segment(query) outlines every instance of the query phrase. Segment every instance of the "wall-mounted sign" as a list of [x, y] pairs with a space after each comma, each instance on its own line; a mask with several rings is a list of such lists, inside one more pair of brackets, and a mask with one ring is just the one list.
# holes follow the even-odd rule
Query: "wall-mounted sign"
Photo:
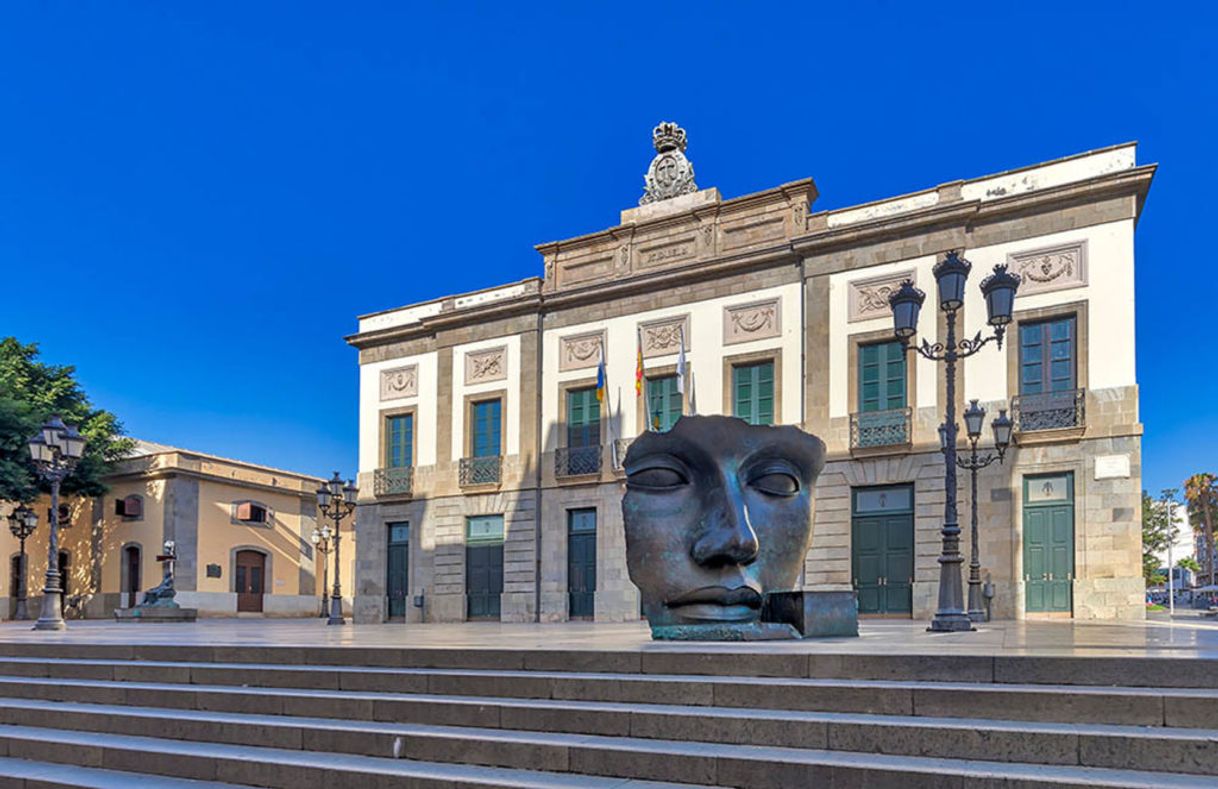
[[1126, 454], [1097, 456], [1095, 460], [1095, 479], [1129, 478], [1131, 474], [1130, 456]]

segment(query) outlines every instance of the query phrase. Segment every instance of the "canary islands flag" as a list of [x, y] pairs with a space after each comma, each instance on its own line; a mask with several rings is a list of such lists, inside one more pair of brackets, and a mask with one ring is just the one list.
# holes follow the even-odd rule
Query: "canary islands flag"
[[643, 350], [641, 336], [641, 330], [636, 330], [637, 347], [636, 360], [636, 378], [635, 382], [636, 396], [641, 396], [643, 391], [644, 371], [644, 365]]
[[603, 350], [602, 348], [597, 368], [596, 395], [598, 402], [604, 402], [606, 399], [606, 368]]

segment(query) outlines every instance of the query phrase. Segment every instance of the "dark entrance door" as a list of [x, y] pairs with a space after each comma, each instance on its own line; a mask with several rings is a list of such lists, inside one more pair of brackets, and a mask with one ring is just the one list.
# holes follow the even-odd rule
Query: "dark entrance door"
[[70, 555], [66, 552], [60, 552], [58, 556], [58, 566], [60, 574], [61, 604], [61, 611], [67, 611], [67, 600], [69, 596], [70, 564]]
[[126, 567], [126, 575], [127, 583], [125, 591], [127, 599], [124, 604], [128, 607], [133, 607], [138, 604], [138, 596], [141, 590], [140, 565], [140, 549], [135, 546], [128, 546], [124, 551], [124, 560]]
[[1024, 481], [1024, 505], [1023, 518], [1025, 601], [1027, 612], [1070, 613], [1072, 609], [1072, 593], [1074, 540], [1073, 531], [1074, 511], [1072, 474], [1064, 473], [1054, 475], [1026, 477]]
[[860, 614], [904, 616], [911, 616], [914, 544], [913, 493], [911, 485], [859, 488], [852, 491], [852, 540], [851, 544], [853, 584], [857, 593]]
[[568, 569], [569, 619], [590, 619], [594, 617], [597, 567], [596, 554], [596, 509], [568, 510]]
[[405, 522], [388, 524], [387, 572], [388, 617], [393, 618], [405, 618], [408, 594], [409, 542], [409, 524]]
[[265, 564], [265, 555], [255, 551], [243, 550], [236, 554], [235, 583], [237, 595], [237, 612], [263, 612], [263, 603]]
[[500, 616], [500, 601], [503, 590], [503, 517], [499, 515], [470, 517], [467, 520], [466, 574], [467, 590], [467, 619], [489, 619], [498, 620]]

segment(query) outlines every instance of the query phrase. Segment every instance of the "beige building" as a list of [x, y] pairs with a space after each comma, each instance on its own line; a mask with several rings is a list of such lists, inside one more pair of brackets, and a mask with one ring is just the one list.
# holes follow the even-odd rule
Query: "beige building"
[[[316, 491], [322, 479], [141, 441], [130, 457], [119, 463], [106, 482], [111, 491], [99, 498], [66, 498], [61, 505], [60, 556], [70, 616], [110, 617], [116, 608], [130, 607], [163, 578], [162, 564], [156, 560], [166, 540], [174, 540], [179, 558], [176, 565], [176, 601], [183, 607], [198, 607], [200, 616], [250, 615], [281, 616], [318, 616], [321, 608], [320, 557], [309, 539], [317, 523]], [[37, 531], [26, 541], [28, 610], [31, 618], [38, 618], [46, 572], [49, 496], [34, 505], [40, 519]], [[17, 596], [19, 543], [5, 528], [0, 536], [10, 560], [0, 569], [7, 598], [0, 605], [0, 613], [11, 619]], [[349, 518], [344, 525], [343, 588], [349, 596], [355, 554]], [[7, 516], [13, 505], [2, 505], [0, 515]], [[333, 583], [333, 559], [330, 555], [329, 578]]]
[[[964, 337], [983, 329], [986, 312], [977, 283], [999, 263], [1024, 277], [1004, 346], [989, 345], [961, 366], [958, 409], [975, 397], [990, 411], [1011, 410], [1016, 439], [1004, 462], [981, 472], [979, 506], [982, 576], [992, 584], [994, 617], [1139, 618], [1143, 613], [1140, 555], [1140, 435], [1134, 348], [1134, 231], [1155, 167], [1137, 165], [1132, 143], [838, 210], [815, 212], [817, 188], [810, 178], [730, 200], [695, 186], [682, 129], [661, 124], [643, 201], [604, 231], [539, 245], [543, 277], [365, 315], [348, 341], [360, 350], [360, 489], [357, 621], [499, 619], [506, 621], [624, 620], [638, 617], [638, 594], [627, 577], [620, 509], [623, 447], [644, 429], [665, 429], [683, 413], [726, 413], [756, 422], [796, 424], [826, 439], [831, 457], [816, 491], [814, 533], [803, 582], [810, 589], [856, 589], [864, 615], [928, 618], [937, 600], [944, 483], [937, 433], [945, 390], [942, 368], [894, 344], [887, 293], [906, 277], [929, 293], [918, 338], [941, 339], [945, 323], [935, 307], [933, 267], [948, 250], [960, 250], [974, 266], [962, 315]], [[968, 557], [968, 477], [961, 474], [961, 514]], [[638, 345], [645, 359], [645, 391], [634, 393]], [[608, 399], [596, 398], [597, 366], [605, 359]], [[675, 377], [682, 343], [687, 361], [683, 388]]]

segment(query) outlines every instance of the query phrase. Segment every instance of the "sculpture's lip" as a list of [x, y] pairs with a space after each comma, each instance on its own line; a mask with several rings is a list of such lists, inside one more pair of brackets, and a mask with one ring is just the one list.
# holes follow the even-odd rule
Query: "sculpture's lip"
[[723, 606], [744, 606], [754, 609], [759, 609], [762, 604], [762, 596], [757, 590], [747, 586], [731, 588], [720, 586], [710, 586], [693, 590], [668, 601], [667, 606], [671, 608], [686, 606], [708, 604]]

